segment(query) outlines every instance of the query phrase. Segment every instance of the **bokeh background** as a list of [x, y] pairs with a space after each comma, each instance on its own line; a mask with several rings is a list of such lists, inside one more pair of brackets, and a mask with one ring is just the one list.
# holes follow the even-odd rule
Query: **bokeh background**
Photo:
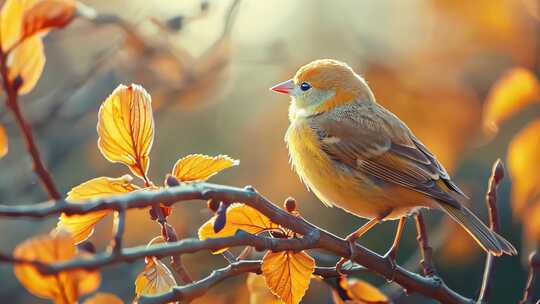
[[[148, 90], [153, 99], [156, 136], [151, 154], [150, 177], [159, 184], [178, 158], [191, 153], [226, 154], [241, 160], [240, 166], [221, 173], [211, 181], [237, 186], [252, 185], [278, 205], [288, 196], [296, 197], [301, 214], [310, 221], [343, 237], [364, 221], [335, 208], [326, 208], [304, 187], [290, 167], [283, 136], [288, 124], [288, 99], [268, 91], [268, 87], [291, 77], [298, 67], [316, 58], [332, 58], [345, 61], [366, 78], [380, 103], [399, 115], [439, 158], [471, 199], [471, 207], [485, 219], [484, 195], [492, 162], [499, 157], [505, 160], [509, 141], [530, 119], [539, 115], [539, 108], [533, 106], [505, 123], [496, 136], [486, 136], [482, 129], [482, 109], [493, 83], [508, 70], [517, 66], [538, 71], [539, 6], [536, 0], [487, 0], [465, 1], [442, 0], [314, 1], [258, 1], [82, 0], [104, 17], [93, 22], [78, 19], [66, 29], [52, 33], [45, 39], [47, 64], [37, 88], [22, 99], [22, 109], [34, 127], [39, 147], [62, 193], [84, 181], [97, 176], [119, 176], [127, 173], [125, 167], [107, 162], [98, 151], [96, 128], [98, 106], [118, 84], [139, 83]], [[449, 286], [473, 298], [479, 290], [485, 256], [470, 238], [438, 212], [430, 212], [428, 219], [428, 229], [435, 251], [436, 265]], [[521, 222], [512, 218], [510, 195], [511, 183], [506, 179], [501, 188], [499, 204], [504, 235], [521, 250], [521, 256], [498, 258], [492, 298], [494, 303], [515, 303], [521, 297], [526, 277], [526, 255], [530, 247], [522, 235]], [[2, 203], [17, 204], [38, 202], [47, 199], [32, 170], [17, 128], [9, 114], [1, 108], [0, 121], [7, 126], [10, 140], [10, 152], [0, 163], [0, 198]], [[56, 219], [40, 220], [1, 219], [0, 250], [7, 252], [27, 237], [48, 231], [56, 225]], [[112, 292], [128, 302], [134, 298], [134, 279], [143, 267], [143, 261], [103, 268], [101, 290]], [[176, 204], [170, 221], [182, 237], [195, 237], [198, 227], [211, 216], [203, 202]], [[151, 221], [146, 210], [129, 211], [125, 245], [143, 245], [160, 233], [158, 224]], [[249, 298], [244, 275], [221, 284], [195, 303], [247, 303]], [[0, 268], [0, 298], [15, 303], [39, 303], [43, 302], [25, 291], [14, 277], [12, 267], [2, 264]], [[194, 277], [201, 277], [227, 262], [220, 256], [200, 253], [184, 257], [185, 263]], [[384, 223], [362, 238], [361, 244], [381, 253], [385, 252], [392, 240], [396, 223]], [[412, 270], [418, 267], [414, 222], [409, 220], [398, 260]], [[434, 302], [415, 295], [407, 297], [393, 284], [365, 274], [364, 279], [374, 282], [399, 303], [430, 303]], [[303, 303], [332, 303], [331, 290], [325, 283], [314, 280]], [[92, 239], [99, 251], [104, 248], [110, 236], [111, 223], [109, 219], [100, 225]]]

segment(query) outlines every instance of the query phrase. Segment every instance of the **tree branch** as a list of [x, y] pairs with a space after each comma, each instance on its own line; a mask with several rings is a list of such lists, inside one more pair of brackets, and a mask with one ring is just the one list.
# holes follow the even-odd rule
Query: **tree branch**
[[424, 275], [429, 277], [432, 276], [437, 276], [434, 264], [432, 255], [433, 251], [429, 245], [427, 232], [425, 226], [423, 216], [420, 210], [415, 216], [417, 232], [417, 239], [422, 259], [421, 259], [420, 263], [422, 267]]
[[[56, 271], [77, 268], [99, 268], [103, 266], [139, 259], [149, 255], [161, 257], [204, 250], [214, 250], [226, 247], [253, 245], [256, 249], [269, 248], [275, 251], [284, 250], [300, 250], [308, 248], [317, 248], [327, 250], [340, 257], [349, 257], [349, 244], [344, 240], [315, 226], [304, 219], [290, 214], [275, 205], [251, 188], [244, 189], [206, 183], [191, 183], [156, 191], [140, 191], [114, 197], [95, 199], [84, 202], [72, 203], [63, 201], [42, 203], [33, 205], [7, 206], [0, 206], [0, 216], [21, 217], [43, 217], [64, 212], [68, 214], [83, 214], [94, 211], [109, 209], [115, 210], [148, 207], [160, 202], [168, 207], [179, 201], [212, 199], [225, 202], [242, 202], [258, 210], [272, 221], [305, 237], [301, 239], [287, 239], [281, 240], [259, 237], [246, 239], [235, 237], [202, 241], [189, 239], [171, 243], [146, 246], [122, 249], [121, 255], [113, 256], [108, 253], [96, 255], [92, 258], [64, 262], [38, 268], [44, 271]], [[387, 279], [391, 279], [409, 292], [416, 292], [445, 303], [474, 303], [471, 299], [464, 297], [451, 289], [439, 278], [423, 277], [394, 264], [383, 257], [360, 245], [356, 245], [355, 255], [350, 259]], [[15, 262], [6, 255], [0, 257], [0, 261]], [[268, 248], [265, 242], [274, 242]]]
[[[485, 201], [489, 214], [489, 218], [490, 228], [497, 233], [500, 231], [500, 222], [497, 205], [497, 190], [498, 186], [504, 177], [504, 168], [500, 159], [497, 159], [493, 165], [491, 175], [488, 182], [488, 190], [486, 193]], [[494, 257], [487, 252], [482, 283], [477, 303], [487, 303], [487, 298], [491, 288], [491, 282], [494, 275]]]
[[33, 169], [41, 181], [45, 189], [48, 193], [51, 199], [59, 199], [61, 196], [56, 187], [50, 174], [44, 165], [34, 139], [30, 125], [26, 121], [19, 106], [18, 99], [18, 89], [22, 84], [23, 79], [17, 80], [17, 79], [10, 83], [7, 65], [6, 67], [7, 55], [0, 52], [0, 72], [3, 82], [3, 86], [7, 96], [6, 104], [13, 114], [18, 126], [22, 133], [25, 141], [27, 150], [33, 161]]
[[529, 273], [527, 282], [523, 297], [519, 304], [534, 304], [537, 297], [535, 294], [535, 289], [536, 282], [540, 274], [540, 248], [530, 254], [529, 259]]

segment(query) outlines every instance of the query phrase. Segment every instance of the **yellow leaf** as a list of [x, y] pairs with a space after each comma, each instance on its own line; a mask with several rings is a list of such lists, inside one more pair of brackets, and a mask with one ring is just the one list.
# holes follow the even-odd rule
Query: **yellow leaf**
[[[76, 203], [82, 200], [85, 200], [122, 194], [140, 189], [131, 183], [133, 177], [125, 175], [119, 178], [99, 177], [83, 183], [73, 188], [68, 194], [66, 200], [71, 201]], [[81, 215], [70, 215], [62, 214], [59, 219], [58, 228], [62, 228], [72, 233], [74, 237], [75, 242], [79, 243], [85, 240], [92, 235], [95, 225], [103, 218], [112, 212], [112, 210], [102, 210]]]
[[341, 278], [339, 282], [339, 286], [343, 289], [349, 299], [345, 301], [342, 299], [336, 291], [333, 291], [334, 304], [354, 303], [359, 304], [380, 304], [391, 303], [388, 297], [384, 294], [376, 287], [369, 283], [365, 281], [356, 279], [349, 279]]
[[20, 39], [24, 39], [38, 33], [43, 33], [53, 28], [62, 28], [71, 22], [75, 15], [75, 1], [71, 0], [41, 0], [27, 10], [24, 14], [22, 22], [22, 31]]
[[87, 299], [82, 303], [85, 304], [122, 304], [123, 302], [119, 297], [113, 294], [109, 293], [101, 292], [99, 292]]
[[[214, 216], [206, 222], [199, 228], [198, 233], [199, 239], [204, 240], [210, 238], [216, 238], [232, 236], [240, 229], [253, 234], [257, 234], [261, 232], [280, 228], [277, 224], [273, 223], [270, 219], [255, 209], [249, 206], [243, 204], [235, 203], [227, 208], [226, 215], [226, 222], [224, 228], [217, 233], [214, 230], [214, 223], [217, 217], [218, 216]], [[226, 250], [226, 248], [213, 253], [220, 253]]]
[[526, 209], [527, 205], [540, 198], [540, 172], [537, 168], [540, 161], [540, 119], [530, 123], [516, 135], [510, 144], [507, 155], [508, 159], [508, 168], [512, 183], [512, 202], [513, 210], [515, 215], [521, 215]]
[[249, 304], [279, 304], [283, 302], [269, 290], [266, 284], [264, 277], [253, 273], [249, 273], [247, 277], [246, 283], [249, 293]]
[[172, 287], [176, 286], [176, 282], [170, 270], [160, 261], [156, 257], [145, 258], [146, 265], [143, 271], [137, 277], [135, 282], [136, 292], [137, 296], [146, 295], [152, 295], [164, 293], [170, 291]]
[[22, 79], [22, 84], [18, 89], [18, 93], [22, 95], [31, 91], [37, 83], [42, 73], [45, 63], [45, 57], [43, 47], [43, 43], [40, 37], [34, 36], [27, 39], [19, 45], [11, 52], [9, 54], [7, 59], [8, 75], [9, 81], [12, 86], [17, 78]]
[[4, 157], [8, 152], [8, 139], [4, 126], [0, 124], [0, 158]]
[[[100, 277], [99, 273], [94, 271], [72, 270], [60, 273], [56, 275], [42, 275], [34, 266], [27, 264], [16, 264], [14, 268], [15, 275], [25, 288], [31, 293], [39, 297], [53, 300], [57, 303], [68, 304], [75, 303], [80, 296], [92, 292], [98, 288], [100, 281]], [[25, 241], [16, 247], [14, 252], [14, 256], [21, 259], [39, 261], [45, 263], [55, 263], [69, 260], [76, 257], [75, 245], [72, 237], [67, 231], [59, 231], [58, 233], [43, 236], [35, 237]]]
[[17, 43], [22, 38], [22, 22], [25, 11], [35, 4], [39, 0], [7, 0], [4, 4], [0, 12], [0, 44], [3, 51], [7, 51]]
[[154, 124], [151, 105], [151, 97], [141, 86], [133, 84], [129, 86], [119, 85], [103, 103], [100, 108], [97, 129], [99, 137], [98, 146], [101, 152], [106, 159], [112, 162], [117, 162], [127, 165], [135, 175], [144, 178], [148, 170], [149, 162], [149, 153], [153, 142], [154, 134]]
[[238, 165], [239, 161], [231, 158], [225, 155], [221, 155], [213, 157], [199, 154], [192, 154], [178, 160], [175, 164], [173, 168], [172, 174], [178, 179], [185, 182], [190, 181], [205, 181], [214, 175], [225, 169]]
[[496, 132], [499, 124], [529, 105], [540, 100], [540, 84], [534, 74], [525, 68], [514, 68], [509, 71], [492, 86], [484, 107], [484, 113], [483, 124], [487, 131]]
[[264, 256], [261, 269], [267, 285], [272, 292], [282, 300], [285, 304], [296, 304], [300, 302], [308, 288], [313, 273], [315, 268], [315, 260], [303, 251], [297, 253], [290, 251], [279, 252], [275, 253], [268, 251]]

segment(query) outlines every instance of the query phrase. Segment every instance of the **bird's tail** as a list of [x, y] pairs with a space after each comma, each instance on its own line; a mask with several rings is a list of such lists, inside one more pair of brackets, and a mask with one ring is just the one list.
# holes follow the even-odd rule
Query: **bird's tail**
[[504, 254], [513, 255], [517, 255], [517, 251], [511, 243], [501, 236], [489, 228], [476, 216], [467, 208], [463, 205], [458, 209], [450, 205], [443, 203], [439, 204], [445, 212], [454, 220], [460, 224], [473, 238], [485, 251], [492, 255], [497, 256]]

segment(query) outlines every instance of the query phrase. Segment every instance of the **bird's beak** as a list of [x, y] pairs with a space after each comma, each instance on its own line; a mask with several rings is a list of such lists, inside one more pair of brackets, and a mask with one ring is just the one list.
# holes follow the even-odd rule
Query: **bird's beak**
[[290, 93], [294, 88], [294, 82], [291, 78], [290, 80], [285, 81], [274, 86], [269, 89], [272, 90], [272, 91], [284, 94], [290, 95]]

